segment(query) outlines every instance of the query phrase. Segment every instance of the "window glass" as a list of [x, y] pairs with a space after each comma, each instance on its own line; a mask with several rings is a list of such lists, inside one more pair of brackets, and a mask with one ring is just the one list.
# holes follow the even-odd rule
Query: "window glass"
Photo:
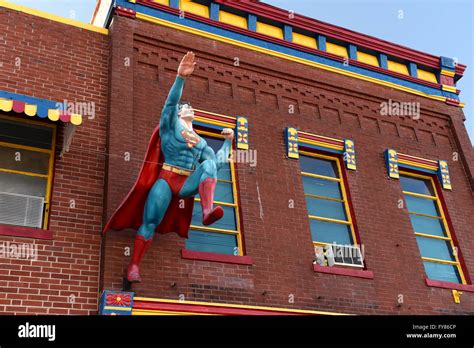
[[309, 194], [325, 197], [337, 199], [342, 199], [342, 195], [339, 182], [306, 176], [302, 177], [305, 193]]
[[[448, 233], [448, 226], [442, 214], [442, 208], [439, 199], [440, 193], [436, 194], [435, 187], [429, 178], [425, 179], [420, 177], [404, 174], [399, 176], [407, 206], [412, 226], [414, 231], [421, 256], [423, 261], [426, 274], [429, 279], [459, 283], [463, 283], [462, 272], [462, 268], [453, 251], [454, 243]], [[413, 193], [432, 196], [432, 199], [415, 196], [409, 193]], [[417, 214], [429, 215], [427, 216], [415, 215]]]
[[335, 161], [312, 157], [304, 156], [300, 156], [300, 162], [301, 170], [304, 172], [336, 178], [339, 178], [339, 175], [337, 165]]
[[29, 146], [44, 149], [51, 149], [52, 145], [53, 128], [18, 121], [14, 121], [9, 119], [0, 118], [0, 142]]

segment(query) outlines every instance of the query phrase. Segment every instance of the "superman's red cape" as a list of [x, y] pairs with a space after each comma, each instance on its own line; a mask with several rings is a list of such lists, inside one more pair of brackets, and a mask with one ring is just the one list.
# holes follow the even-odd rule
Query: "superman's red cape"
[[[157, 180], [162, 169], [162, 165], [164, 158], [160, 145], [159, 127], [157, 127], [152, 134], [139, 175], [134, 185], [126, 197], [109, 220], [103, 231], [104, 235], [110, 229], [119, 231], [128, 228], [138, 230], [142, 223], [145, 203], [149, 192], [154, 184]], [[189, 229], [191, 222], [194, 203], [194, 197], [184, 198], [184, 208], [180, 208], [180, 202], [181, 198], [174, 196], [162, 221], [154, 232], [163, 233], [175, 232], [182, 237], [187, 238]]]

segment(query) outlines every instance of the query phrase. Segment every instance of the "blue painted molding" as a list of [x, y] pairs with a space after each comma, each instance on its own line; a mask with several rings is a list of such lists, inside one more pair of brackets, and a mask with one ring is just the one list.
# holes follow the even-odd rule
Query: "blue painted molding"
[[288, 25], [284, 25], [284, 39], [287, 41], [292, 42], [293, 40], [293, 29], [292, 27]]
[[322, 51], [326, 51], [326, 36], [320, 35], [317, 36], [318, 45], [318, 49]]
[[353, 60], [357, 60], [357, 46], [352, 44], [349, 44], [349, 58]]
[[453, 58], [445, 57], [441, 56], [440, 58], [440, 62], [441, 68], [447, 70], [454, 71], [455, 67], [455, 62]]
[[256, 31], [257, 20], [257, 16], [256, 16], [252, 14], [248, 14], [248, 30], [255, 31]]
[[179, 9], [179, 0], [170, 0], [169, 5], [171, 7]]
[[409, 70], [410, 76], [417, 78], [418, 77], [417, 68], [417, 64], [412, 62], [410, 62], [409, 65]]
[[380, 53], [378, 59], [379, 57], [379, 63], [381, 68], [388, 69], [388, 60], [387, 55]]
[[214, 20], [219, 20], [220, 4], [219, 4], [212, 2], [211, 1], [210, 8], [210, 18]]

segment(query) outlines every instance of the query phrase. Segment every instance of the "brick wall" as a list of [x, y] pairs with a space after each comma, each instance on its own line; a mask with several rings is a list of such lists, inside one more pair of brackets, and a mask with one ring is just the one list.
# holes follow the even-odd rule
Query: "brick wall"
[[[53, 240], [39, 240], [24, 238], [0, 236], [0, 242], [23, 243], [36, 243], [39, 250], [38, 261], [0, 259], [0, 314], [88, 314], [97, 313], [99, 285], [101, 231], [103, 212], [103, 194], [105, 166], [107, 94], [108, 64], [108, 36], [0, 7], [0, 88], [7, 91], [61, 102], [65, 100], [72, 102], [95, 102], [95, 119], [85, 119], [83, 125], [78, 127], [69, 152], [59, 159], [64, 127], [58, 123], [58, 144], [55, 159], [55, 170], [49, 228], [53, 233]], [[70, 208], [71, 199], [75, 204], [75, 208]]]
[[[454, 190], [443, 192], [469, 273], [474, 272], [474, 241], [470, 237], [474, 223], [474, 202], [469, 183], [471, 176], [467, 163], [472, 163], [472, 153], [462, 154], [460, 161], [453, 161], [453, 152], [462, 152], [461, 147], [470, 143], [463, 125], [461, 109], [385, 87], [323, 71], [185, 33], [123, 17], [116, 17], [111, 30], [111, 66], [114, 73], [111, 77], [110, 158], [107, 203], [107, 217], [111, 214], [127, 193], [136, 178], [152, 130], [157, 125], [164, 100], [173, 81], [180, 58], [188, 50], [193, 50], [199, 60], [194, 76], [187, 80], [183, 97], [197, 108], [221, 114], [248, 116], [250, 132], [250, 147], [259, 151], [257, 168], [240, 165], [238, 171], [246, 253], [255, 261], [252, 266], [236, 265], [181, 259], [180, 252], [185, 242], [174, 234], [156, 235], [152, 247], [142, 261], [142, 282], [132, 289], [140, 296], [176, 299], [183, 294], [186, 299], [368, 314], [405, 314], [462, 313], [474, 311], [474, 294], [465, 292], [460, 304], [454, 304], [450, 290], [426, 287], [422, 263], [407, 211], [397, 207], [398, 200], [403, 198], [399, 182], [387, 178], [383, 152], [387, 146], [415, 156], [448, 159]], [[285, 157], [283, 129], [289, 125], [324, 136], [354, 139], [357, 151], [358, 171], [346, 173], [361, 240], [365, 246], [367, 267], [375, 274], [374, 280], [316, 273], [312, 271], [313, 251], [298, 162]], [[107, 235], [104, 252], [103, 288], [121, 290], [123, 274], [130, 259], [125, 250], [133, 245], [134, 231], [111, 232]], [[421, 103], [421, 119], [379, 116], [380, 103], [388, 99]], [[263, 218], [259, 218], [258, 187], [263, 205]], [[402, 293], [405, 303], [397, 308], [397, 298]], [[295, 200], [295, 209], [288, 209], [290, 199]], [[233, 66], [235, 56], [240, 59], [240, 67]], [[288, 113], [290, 103], [295, 106], [295, 114]], [[131, 153], [131, 161], [124, 161], [124, 153]], [[132, 65], [123, 64], [129, 58]]]

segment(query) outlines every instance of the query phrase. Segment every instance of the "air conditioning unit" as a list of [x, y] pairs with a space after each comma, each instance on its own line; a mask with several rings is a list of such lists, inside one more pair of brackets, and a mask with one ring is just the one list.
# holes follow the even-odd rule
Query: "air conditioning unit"
[[323, 247], [321, 246], [315, 246], [315, 257], [316, 255], [315, 264], [326, 266], [347, 266], [351, 267], [364, 268], [363, 257], [361, 250], [359, 246], [331, 244], [330, 244]]
[[44, 197], [39, 197], [10, 193], [0, 192], [0, 224], [6, 224], [20, 226], [39, 228], [42, 227], [44, 203]]

